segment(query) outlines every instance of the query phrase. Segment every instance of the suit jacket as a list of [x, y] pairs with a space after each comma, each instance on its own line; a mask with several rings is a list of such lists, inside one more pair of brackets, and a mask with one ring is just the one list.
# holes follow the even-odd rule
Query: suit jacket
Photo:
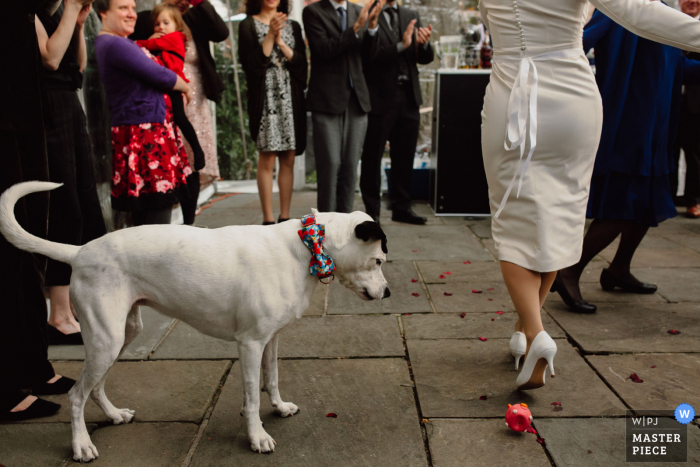
[[[384, 12], [379, 15], [379, 27], [376, 47], [364, 49], [364, 68], [366, 80], [369, 89], [371, 105], [373, 114], [385, 114], [391, 107], [398, 87], [399, 59], [400, 55], [404, 55], [407, 62], [416, 105], [421, 106], [422, 100], [417, 64], [430, 64], [434, 58], [433, 49], [429, 42], [423, 45], [419, 45], [414, 41], [410, 47], [399, 54], [396, 45], [402, 41], [396, 38], [389, 24], [386, 20]], [[416, 19], [415, 29], [421, 26], [419, 13], [398, 5], [399, 28], [402, 36], [411, 20]]]
[[[228, 39], [229, 29], [208, 0], [203, 0], [199, 5], [191, 8], [183, 15], [183, 19], [191, 31], [199, 59], [199, 70], [201, 74], [204, 91], [208, 99], [217, 102], [225, 88], [223, 81], [216, 71], [216, 65], [209, 48], [209, 42], [220, 42]], [[129, 38], [133, 40], [147, 40], [153, 32], [150, 21], [150, 11], [142, 11], [137, 16], [137, 21], [134, 32]]]
[[370, 36], [365, 27], [356, 35], [352, 27], [358, 17], [362, 7], [347, 1], [347, 29], [342, 32], [340, 19], [330, 0], [321, 0], [308, 6], [303, 11], [303, 21], [311, 55], [311, 71], [307, 99], [307, 110], [339, 115], [346, 110], [353, 89], [350, 85], [350, 75], [358, 99], [364, 112], [369, 112], [371, 108], [369, 94], [364, 78], [362, 60], [362, 50], [373, 46], [376, 41], [376, 36]]
[[[249, 117], [249, 129], [252, 140], [257, 142], [266, 94], [266, 78], [267, 70], [273, 66], [271, 57], [265, 56], [258, 38], [253, 17], [249, 16], [239, 24], [239, 32], [238, 51], [241, 65], [246, 76], [247, 90], [247, 110]], [[296, 146], [295, 151], [296, 155], [300, 155], [304, 152], [306, 145], [306, 112], [304, 102], [304, 92], [307, 83], [308, 69], [308, 63], [306, 55], [306, 46], [304, 42], [300, 25], [296, 21], [288, 20], [293, 29], [295, 45], [292, 60], [285, 63], [290, 76], [291, 94], [295, 133]]]
[[[683, 103], [691, 114], [700, 114], [700, 85], [685, 85], [685, 92], [683, 98]], [[691, 52], [687, 54], [687, 58], [694, 60], [700, 60], [700, 54], [695, 52]]]

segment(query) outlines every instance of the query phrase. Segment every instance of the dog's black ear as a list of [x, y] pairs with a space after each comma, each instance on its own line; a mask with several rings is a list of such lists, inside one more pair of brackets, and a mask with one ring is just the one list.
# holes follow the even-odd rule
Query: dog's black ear
[[366, 221], [357, 225], [355, 229], [355, 236], [365, 242], [371, 240], [369, 239], [381, 240], [381, 246], [382, 250], [385, 254], [388, 253], [387, 246], [387, 238], [385, 234], [378, 223], [373, 221]]

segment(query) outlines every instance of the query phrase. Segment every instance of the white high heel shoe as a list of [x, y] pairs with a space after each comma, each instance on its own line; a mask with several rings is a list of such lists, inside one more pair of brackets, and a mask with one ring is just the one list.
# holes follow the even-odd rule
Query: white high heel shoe
[[519, 390], [535, 389], [544, 386], [545, 382], [545, 371], [549, 366], [551, 376], [555, 376], [553, 365], [553, 359], [557, 352], [557, 345], [545, 331], [541, 331], [535, 338], [532, 343], [524, 362], [523, 367], [516, 381], [516, 385]]
[[515, 359], [515, 370], [517, 371], [519, 367], [519, 362], [521, 357], [525, 355], [526, 351], [527, 345], [526, 337], [524, 333], [516, 331], [513, 334], [510, 340], [509, 346], [512, 354]]

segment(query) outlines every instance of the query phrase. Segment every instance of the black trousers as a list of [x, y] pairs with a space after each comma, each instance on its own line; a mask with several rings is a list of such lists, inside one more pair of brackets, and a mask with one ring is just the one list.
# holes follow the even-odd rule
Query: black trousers
[[[2, 261], [0, 269], [0, 344], [0, 412], [9, 411], [30, 394], [32, 385], [47, 381], [56, 375], [48, 360], [46, 332], [47, 320], [47, 308], [42, 289], [42, 278], [46, 259], [15, 248], [0, 234], [0, 257]], [[30, 133], [0, 131], [0, 161], [2, 165], [0, 172], [0, 193], [18, 182], [35, 180], [48, 181], [48, 168], [44, 132], [42, 128]], [[19, 201], [15, 209], [15, 214], [21, 226], [34, 235], [46, 238], [48, 211], [48, 193], [35, 193]]]
[[[680, 157], [680, 149], [682, 148], [685, 154], [686, 165], [687, 165], [684, 196], [685, 204], [689, 206], [700, 204], [700, 114], [696, 114], [690, 113], [685, 105], [681, 105], [681, 110], [674, 154], [677, 168]], [[677, 194], [678, 182], [678, 178], [677, 174], [671, 174], [671, 187], [673, 195]]]
[[409, 81], [399, 86], [391, 110], [381, 116], [370, 112], [362, 156], [360, 187], [366, 212], [373, 217], [378, 217], [380, 212], [381, 192], [381, 160], [387, 140], [390, 144], [391, 170], [391, 211], [408, 211], [411, 206], [411, 181], [420, 121], [419, 109], [413, 96], [413, 89]]
[[[51, 90], [48, 94], [53, 116], [55, 128], [46, 132], [46, 139], [50, 181], [64, 185], [50, 193], [48, 240], [55, 242], [76, 245], [83, 245], [107, 233], [97, 192], [91, 144], [86, 127], [86, 120], [76, 92]], [[71, 266], [48, 258], [45, 281], [45, 286], [63, 286], [70, 284]]]

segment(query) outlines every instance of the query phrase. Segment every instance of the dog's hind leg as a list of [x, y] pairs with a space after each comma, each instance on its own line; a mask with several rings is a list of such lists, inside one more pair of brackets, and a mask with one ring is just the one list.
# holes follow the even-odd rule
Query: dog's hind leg
[[[108, 418], [112, 420], [114, 424], [129, 423], [135, 415], [135, 411], [128, 409], [117, 409], [108, 399], [105, 393], [104, 387], [108, 374], [106, 373], [91, 392], [91, 398], [103, 411]], [[126, 320], [125, 333], [125, 339], [117, 359], [122, 355], [130, 343], [143, 331], [143, 326], [139, 305], [133, 305]]]
[[279, 334], [275, 334], [273, 338], [265, 346], [263, 354], [262, 367], [264, 382], [264, 390], [268, 393], [272, 405], [277, 413], [284, 417], [290, 416], [301, 411], [294, 403], [282, 401], [279, 391], [278, 384], [278, 368], [277, 353]]
[[86, 290], [94, 285], [78, 279], [71, 284], [71, 297], [79, 317], [86, 351], [86, 359], [80, 375], [75, 385], [69, 392], [71, 408], [73, 458], [77, 461], [88, 462], [98, 457], [98, 452], [91, 440], [86, 428], [84, 416], [84, 408], [88, 397], [94, 388], [99, 384], [118, 357], [125, 340], [125, 328], [129, 307], [128, 298], [112, 294], [107, 297], [97, 297]]
[[247, 423], [248, 433], [252, 451], [267, 453], [274, 451], [275, 441], [263, 428], [259, 414], [260, 406], [260, 371], [264, 344], [259, 341], [238, 342], [239, 359], [242, 377], [244, 396], [244, 411]]

